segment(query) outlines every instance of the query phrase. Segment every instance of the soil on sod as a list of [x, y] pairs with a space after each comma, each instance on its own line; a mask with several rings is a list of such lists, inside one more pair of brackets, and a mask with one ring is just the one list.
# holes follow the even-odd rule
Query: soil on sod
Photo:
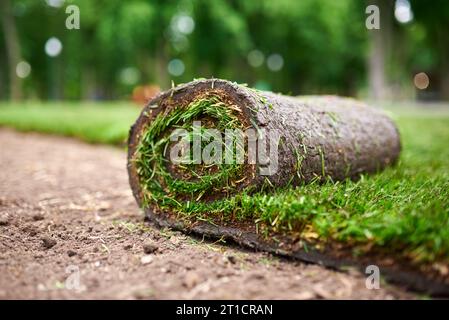
[[[376, 111], [346, 99], [312, 97], [299, 99], [259, 92], [221, 80], [206, 80], [192, 83], [176, 88], [149, 102], [131, 131], [129, 146], [129, 175], [135, 197], [151, 219], [163, 225], [216, 237], [227, 237], [245, 245], [332, 266], [377, 264], [384, 274], [397, 281], [404, 282], [413, 288], [441, 296], [448, 293], [446, 228], [442, 227], [448, 224], [447, 201], [443, 194], [447, 176], [435, 182], [442, 187], [432, 206], [422, 216], [395, 206], [372, 212], [363, 207], [348, 207], [348, 193], [357, 192], [370, 198], [377, 195], [379, 203], [386, 197], [395, 197], [394, 184], [384, 183], [385, 190], [379, 184], [374, 190], [357, 187], [360, 182], [334, 182], [346, 178], [359, 178], [360, 174], [374, 172], [396, 161], [400, 147], [396, 129], [389, 119]], [[280, 146], [279, 172], [269, 177], [259, 176], [255, 167], [247, 168], [236, 166], [219, 170], [215, 175], [204, 175], [198, 183], [174, 178], [164, 168], [163, 151], [168, 140], [167, 129], [174, 125], [188, 126], [190, 121], [204, 115], [215, 117], [217, 129], [231, 122], [242, 129], [249, 124], [270, 129], [282, 129], [281, 135], [287, 138]], [[399, 169], [391, 169], [383, 175], [394, 172], [399, 173]], [[321, 195], [310, 197], [310, 192]], [[362, 180], [371, 178], [362, 176]]]

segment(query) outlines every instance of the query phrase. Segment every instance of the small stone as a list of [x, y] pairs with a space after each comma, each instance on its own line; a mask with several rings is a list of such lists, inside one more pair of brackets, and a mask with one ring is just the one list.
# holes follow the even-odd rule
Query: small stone
[[46, 291], [47, 289], [44, 284], [40, 283], [37, 285], [37, 290], [40, 291]]
[[155, 253], [153, 252], [157, 251], [158, 247], [155, 243], [151, 242], [145, 242], [143, 245], [143, 249], [144, 253], [148, 254]]
[[123, 248], [126, 250], [129, 250], [133, 247], [132, 244], [125, 244]]
[[261, 273], [257, 272], [254, 272], [248, 275], [248, 279], [261, 280], [265, 279], [265, 275]]
[[153, 233], [155, 234], [152, 234], [152, 236], [155, 240], [159, 240], [161, 237], [161, 235], [157, 233]]
[[36, 213], [32, 215], [32, 219], [35, 221], [40, 221], [45, 219], [45, 216], [41, 213]]
[[77, 255], [77, 252], [73, 250], [68, 250], [67, 253], [68, 256], [71, 257]]
[[187, 272], [185, 276], [183, 281], [183, 285], [189, 289], [190, 289], [197, 285], [200, 281], [201, 280], [199, 275], [195, 272]]
[[169, 273], [172, 271], [168, 268], [166, 268], [164, 267], [159, 270], [163, 273]]
[[316, 297], [315, 293], [307, 291], [299, 293], [295, 295], [294, 294], [294, 299], [297, 300], [308, 300], [316, 298]]
[[57, 241], [54, 239], [48, 236], [46, 236], [42, 238], [43, 244], [43, 246], [47, 249], [49, 249], [56, 245]]
[[179, 237], [175, 236], [171, 236], [169, 240], [173, 245], [177, 246], [180, 242], [180, 241]]
[[7, 226], [9, 223], [9, 215], [6, 213], [2, 213], [4, 214], [0, 214], [0, 226]]
[[149, 255], [144, 255], [146, 256], [142, 256], [141, 259], [141, 264], [145, 265], [150, 264], [153, 260], [154, 259], [153, 256]]
[[231, 264], [235, 264], [237, 262], [236, 257], [232, 255], [227, 255], [229, 256], [226, 256], [227, 262], [228, 260]]
[[32, 228], [30, 228], [27, 230], [29, 235], [29, 236], [33, 237], [37, 235], [38, 233], [38, 231], [34, 228], [30, 227]]

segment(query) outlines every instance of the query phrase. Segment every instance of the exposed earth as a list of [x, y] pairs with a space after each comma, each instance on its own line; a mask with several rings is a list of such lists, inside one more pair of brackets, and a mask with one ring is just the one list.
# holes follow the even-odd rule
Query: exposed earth
[[367, 290], [365, 283], [366, 275], [354, 270], [338, 272], [315, 265], [284, 259], [261, 252], [252, 252], [231, 244], [188, 236], [168, 229], [160, 230], [147, 223], [132, 197], [126, 170], [126, 155], [124, 151], [113, 147], [86, 144], [73, 139], [30, 133], [20, 133], [0, 127], [0, 299], [237, 299], [406, 299], [417, 297], [401, 289], [382, 282], [379, 290]]

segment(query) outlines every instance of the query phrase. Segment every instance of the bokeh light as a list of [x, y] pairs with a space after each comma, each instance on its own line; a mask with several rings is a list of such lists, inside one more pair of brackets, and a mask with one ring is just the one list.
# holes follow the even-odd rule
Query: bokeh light
[[395, 5], [395, 9], [394, 14], [397, 21], [404, 24], [409, 22], [413, 20], [413, 13], [411, 9], [411, 6], [408, 0], [396, 0]]
[[46, 2], [48, 6], [56, 8], [60, 8], [64, 4], [65, 0], [46, 0]]
[[423, 72], [420, 72], [414, 76], [414, 83], [415, 87], [421, 90], [427, 89], [430, 83], [430, 82], [429, 78], [427, 74]]
[[276, 54], [271, 54], [267, 59], [267, 65], [270, 70], [275, 72], [281, 70], [284, 64], [284, 62], [283, 58], [280, 54], [274, 53]]
[[184, 35], [179, 33], [175, 33], [170, 36], [170, 41], [173, 47], [176, 51], [181, 52], [186, 51], [189, 47], [189, 42], [188, 38]]
[[186, 14], [178, 14], [173, 17], [171, 22], [171, 26], [174, 31], [177, 32], [184, 34], [190, 34], [194, 31], [195, 25], [195, 23], [192, 17]]
[[20, 2], [17, 2], [13, 3], [13, 15], [17, 17], [20, 17], [24, 15], [27, 11], [27, 5], [24, 3]]
[[63, 47], [61, 42], [58, 38], [54, 37], [50, 37], [45, 44], [45, 51], [48, 56], [53, 57], [57, 57], [61, 52]]
[[250, 66], [255, 67], [260, 67], [263, 63], [265, 58], [263, 53], [261, 51], [257, 50], [253, 50], [249, 52], [247, 57], [248, 63]]
[[127, 85], [134, 85], [138, 82], [140, 78], [140, 74], [138, 69], [134, 67], [128, 67], [121, 70], [119, 75], [119, 79], [122, 84]]
[[169, 73], [174, 76], [179, 76], [183, 74], [185, 70], [185, 66], [182, 60], [178, 59], [172, 59], [168, 64], [167, 68]]
[[17, 64], [16, 69], [16, 73], [18, 77], [23, 79], [28, 77], [30, 75], [31, 71], [31, 67], [29, 63], [25, 61], [21, 61]]

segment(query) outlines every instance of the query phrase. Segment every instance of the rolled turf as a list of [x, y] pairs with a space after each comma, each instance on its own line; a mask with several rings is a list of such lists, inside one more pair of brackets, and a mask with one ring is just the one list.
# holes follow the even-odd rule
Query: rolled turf
[[[361, 174], [376, 172], [397, 161], [400, 151], [400, 138], [395, 125], [386, 115], [355, 100], [330, 96], [290, 97], [256, 90], [223, 80], [211, 79], [194, 81], [168, 90], [149, 102], [130, 131], [128, 155], [128, 170], [133, 194], [150, 219], [160, 225], [214, 237], [231, 239], [243, 245], [330, 266], [357, 265], [363, 267], [369, 264], [377, 264], [387, 276], [418, 289], [437, 294], [447, 292], [447, 282], [434, 272], [429, 278], [418, 268], [399, 255], [390, 256], [383, 248], [374, 248], [369, 255], [355, 258], [353, 248], [367, 243], [328, 241], [315, 231], [308, 218], [291, 208], [272, 210], [277, 201], [288, 201], [278, 191], [310, 184], [359, 178]], [[253, 128], [256, 132], [276, 132], [280, 139], [274, 157], [269, 153], [269, 164], [238, 162], [212, 164], [174, 164], [168, 157], [173, 146], [170, 137], [174, 129], [184, 129], [200, 136], [204, 133], [193, 121], [201, 121], [203, 128], [215, 128], [221, 133], [230, 130]], [[276, 170], [265, 170], [276, 159]], [[246, 161], [249, 156], [248, 145], [243, 146]], [[243, 147], [236, 142], [234, 148]], [[271, 210], [264, 210], [262, 203]]]

